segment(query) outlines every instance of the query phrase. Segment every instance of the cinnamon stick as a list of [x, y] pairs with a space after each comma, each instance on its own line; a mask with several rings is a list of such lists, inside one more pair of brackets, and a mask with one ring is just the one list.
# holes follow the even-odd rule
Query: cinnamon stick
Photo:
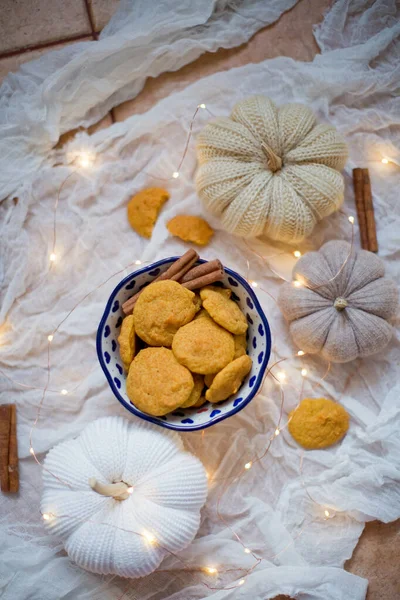
[[224, 272], [223, 267], [222, 269], [218, 269], [212, 272], [182, 284], [186, 288], [190, 290], [194, 290], [211, 284], [215, 282], [220, 281], [224, 278]]
[[368, 250], [372, 252], [378, 252], [378, 245], [376, 232], [376, 228], [372, 195], [369, 173], [368, 169], [362, 169], [363, 177], [363, 190], [364, 206], [366, 218], [366, 227], [368, 239]]
[[[153, 282], [167, 280], [171, 279], [176, 280], [185, 274], [199, 258], [197, 253], [194, 249], [190, 249], [170, 266], [167, 270], [157, 277]], [[142, 289], [123, 304], [122, 307], [123, 312], [127, 315], [131, 313], [138, 298], [142, 291]]]
[[359, 168], [353, 168], [353, 181], [356, 207], [359, 226], [360, 240], [362, 248], [368, 250], [369, 248], [366, 214], [365, 208], [363, 188], [363, 169]]
[[9, 451], [8, 464], [9, 486], [9, 490], [12, 494], [18, 492], [19, 488], [19, 478], [18, 455], [17, 439], [16, 422], [16, 405], [12, 403], [11, 408], [10, 428]]
[[9, 474], [8, 470], [9, 458], [10, 424], [11, 418], [11, 412], [10, 405], [1, 405], [0, 408], [0, 467], [1, 489], [2, 492], [9, 492]]
[[222, 263], [217, 259], [210, 261], [206, 262], [191, 269], [180, 279], [180, 283], [183, 284], [187, 282], [191, 281], [197, 278], [210, 273], [219, 269], [222, 270], [223, 268]]

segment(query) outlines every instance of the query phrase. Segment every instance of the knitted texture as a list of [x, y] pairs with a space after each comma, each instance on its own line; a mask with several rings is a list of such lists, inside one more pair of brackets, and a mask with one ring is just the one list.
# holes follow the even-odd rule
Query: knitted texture
[[197, 141], [197, 152], [199, 167], [196, 178], [197, 192], [208, 210], [220, 219], [224, 228], [228, 231], [244, 237], [252, 237], [263, 234], [280, 241], [297, 242], [310, 234], [318, 221], [336, 211], [343, 201], [344, 181], [339, 171], [344, 167], [348, 154], [346, 144], [333, 126], [322, 124], [317, 124], [313, 113], [308, 107], [298, 104], [288, 104], [279, 108], [268, 98], [261, 96], [253, 96], [235, 105], [230, 118], [219, 118], [208, 124], [200, 134]]
[[398, 291], [394, 281], [384, 277], [384, 264], [374, 253], [363, 250], [354, 251], [349, 255], [351, 248], [350, 243], [343, 241], [332, 241], [327, 243], [317, 252], [306, 253], [297, 263], [293, 272], [293, 278], [303, 284], [300, 288], [286, 282], [281, 286], [278, 302], [285, 317], [290, 323], [290, 331], [295, 343], [306, 353], [319, 353], [329, 361], [342, 363], [378, 352], [388, 344], [392, 335], [392, 327], [386, 320], [395, 316], [398, 306]]
[[[64, 442], [52, 449], [45, 458], [43, 474], [44, 487], [41, 511], [55, 516], [44, 522], [48, 529], [61, 538], [71, 559], [84, 569], [102, 574], [115, 574], [125, 577], [142, 577], [155, 570], [169, 551], [176, 552], [186, 547], [196, 535], [200, 522], [200, 510], [207, 497], [207, 478], [203, 465], [197, 458], [183, 450], [183, 445], [178, 434], [142, 421], [129, 422], [121, 417], [106, 417], [89, 424], [77, 439]], [[126, 499], [121, 501], [96, 493], [89, 484], [89, 479], [94, 477], [98, 481], [105, 484], [121, 482], [133, 487], [133, 493]], [[156, 537], [157, 544], [152, 544], [142, 535], [147, 533]]]

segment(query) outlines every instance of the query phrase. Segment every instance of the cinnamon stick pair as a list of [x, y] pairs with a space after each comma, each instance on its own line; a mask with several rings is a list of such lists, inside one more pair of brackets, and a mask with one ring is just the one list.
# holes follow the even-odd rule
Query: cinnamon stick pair
[[362, 248], [374, 252], [378, 252], [378, 245], [376, 233], [376, 229], [370, 179], [368, 169], [356, 168], [353, 171], [353, 180], [356, 206], [360, 232], [360, 239]]
[[[166, 280], [173, 280], [180, 283], [189, 290], [197, 289], [223, 279], [224, 273], [223, 267], [220, 261], [216, 259], [202, 264], [192, 268], [193, 264], [198, 260], [199, 256], [192, 248], [176, 261], [163, 273], [154, 280], [154, 282]], [[142, 289], [122, 305], [123, 312], [127, 315], [131, 313], [142, 291]]]
[[18, 492], [19, 485], [18, 459], [16, 429], [16, 407], [13, 403], [12, 405], [0, 405], [0, 468], [1, 492], [10, 492], [14, 493]]

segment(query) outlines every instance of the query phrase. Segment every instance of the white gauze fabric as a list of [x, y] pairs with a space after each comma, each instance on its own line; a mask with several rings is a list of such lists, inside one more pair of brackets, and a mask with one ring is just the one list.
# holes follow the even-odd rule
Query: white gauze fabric
[[297, 0], [202, 0], [198, 2], [167, 0], [121, 0], [120, 6], [110, 22], [101, 33], [99, 41], [77, 43], [47, 54], [38, 60], [24, 64], [16, 74], [8, 74], [0, 88], [0, 199], [13, 192], [19, 184], [43, 164], [62, 133], [80, 126], [87, 126], [98, 121], [113, 107], [136, 96], [144, 86], [146, 79], [167, 71], [175, 71], [194, 60], [207, 51], [214, 52], [221, 47], [230, 48], [245, 43], [257, 30], [276, 21], [281, 14], [293, 6]]
[[[27, 385], [44, 387], [47, 377], [47, 337], [79, 300], [119, 269], [123, 271], [91, 294], [65, 321], [52, 341], [50, 382], [38, 426], [33, 432], [33, 445], [39, 454], [79, 433], [85, 424], [103, 415], [123, 415], [133, 420], [113, 397], [97, 362], [94, 335], [110, 291], [131, 268], [123, 267], [137, 259], [148, 261], [183, 253], [187, 246], [168, 235], [165, 224], [171, 217], [184, 212], [205, 216], [217, 230], [212, 243], [201, 252], [205, 259], [220, 258], [224, 264], [260, 283], [257, 293], [271, 325], [274, 347], [270, 362], [296, 353], [278, 306], [260, 290], [261, 286], [276, 297], [282, 281], [241, 241], [221, 230], [218, 221], [205, 214], [193, 188], [196, 164], [193, 140], [179, 178], [166, 183], [171, 196], [159, 217], [151, 241], [138, 238], [126, 221], [126, 203], [131, 194], [146, 186], [165, 184], [147, 174], [170, 177], [181, 159], [192, 114], [200, 100], [217, 116], [228, 114], [237, 101], [251, 94], [268, 94], [277, 104], [295, 101], [307, 103], [321, 119], [337, 127], [349, 143], [350, 159], [346, 169], [345, 210], [354, 214], [351, 168], [356, 165], [370, 168], [380, 251], [388, 276], [399, 282], [398, 239], [400, 170], [394, 165], [381, 165], [383, 154], [400, 164], [398, 78], [399, 20], [394, 17], [395, 1], [370, 3], [339, 1], [316, 32], [323, 53], [311, 63], [299, 63], [283, 57], [213, 75], [160, 102], [152, 110], [94, 135], [87, 143], [99, 154], [96, 170], [68, 177], [59, 198], [56, 252], [59, 258], [51, 272], [47, 273], [53, 226], [53, 207], [61, 184], [71, 172], [66, 166], [44, 168], [18, 192], [19, 204], [7, 201], [0, 206], [3, 267], [1, 282], [1, 356], [3, 373]], [[1, 496], [0, 590], [3, 599], [64, 600], [114, 600], [122, 595], [131, 600], [187, 600], [206, 598], [213, 600], [264, 600], [281, 593], [308, 600], [364, 600], [368, 581], [343, 571], [343, 563], [350, 557], [367, 520], [378, 519], [387, 522], [400, 517], [400, 449], [399, 322], [397, 318], [394, 338], [382, 353], [344, 365], [336, 365], [322, 382], [327, 366], [323, 359], [306, 357], [303, 363], [308, 371], [303, 394], [312, 397], [327, 396], [341, 402], [351, 416], [350, 430], [339, 447], [303, 453], [284, 428], [274, 441], [267, 456], [253, 466], [219, 501], [224, 520], [262, 560], [238, 590], [207, 589], [237, 581], [255, 562], [217, 515], [217, 502], [224, 488], [217, 482], [211, 485], [198, 536], [181, 557], [191, 566], [214, 565], [235, 570], [220, 579], [182, 571], [179, 560], [168, 557], [161, 566], [172, 571], [153, 574], [141, 580], [103, 579], [76, 569], [56, 541], [46, 537], [40, 519], [41, 471], [29, 454], [29, 433], [41, 396], [40, 389], [24, 389], [2, 377], [2, 402], [16, 401], [18, 408], [18, 434], [22, 486], [19, 497]], [[268, 376], [263, 392], [238, 414], [209, 429], [183, 436], [186, 447], [200, 458], [212, 477], [226, 479], [240, 471], [244, 464], [263, 452], [279, 420], [281, 397], [278, 388]], [[299, 250], [316, 249], [329, 239], [350, 238], [350, 226], [345, 216], [336, 214], [318, 225], [311, 239]], [[301, 380], [299, 359], [291, 358], [280, 366], [287, 372], [282, 425], [299, 399]], [[286, 250], [288, 258], [294, 247], [268, 245], [261, 239], [255, 249], [268, 256]], [[193, 128], [196, 136], [210, 117], [202, 110]], [[369, 28], [356, 26], [370, 10]], [[323, 520], [326, 507], [336, 517]], [[348, 35], [348, 21], [353, 23], [351, 39]], [[66, 397], [59, 393], [64, 387], [71, 392]], [[343, 47], [330, 47], [337, 38]]]

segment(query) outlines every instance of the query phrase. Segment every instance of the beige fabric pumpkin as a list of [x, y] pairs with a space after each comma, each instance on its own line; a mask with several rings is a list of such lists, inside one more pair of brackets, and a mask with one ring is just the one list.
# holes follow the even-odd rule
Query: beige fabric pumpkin
[[295, 243], [309, 235], [318, 221], [336, 211], [342, 203], [344, 185], [340, 170], [344, 167], [348, 154], [346, 144], [333, 126], [317, 123], [314, 114], [308, 107], [298, 104], [288, 104], [278, 108], [268, 97], [254, 96], [236, 104], [229, 119], [220, 117], [208, 124], [200, 134], [197, 141], [197, 152], [199, 167], [196, 178], [197, 192], [208, 210], [221, 219], [222, 225], [227, 231], [245, 237], [253, 237], [264, 233], [272, 239]]
[[[278, 302], [285, 317], [290, 323], [290, 332], [295, 342], [302, 351], [309, 353], [319, 353], [331, 362], [346, 362], [378, 352], [388, 344], [392, 335], [392, 326], [386, 321], [395, 315], [398, 307], [398, 291], [394, 281], [384, 277], [384, 263], [374, 254], [364, 250], [353, 250], [344, 267], [340, 270], [349, 254], [351, 247], [349, 243], [344, 241], [332, 241], [327, 243], [317, 252], [306, 253], [297, 263], [293, 272], [293, 280], [301, 282], [300, 288], [286, 282], [281, 287]], [[333, 279], [330, 283], [326, 283], [329, 279]]]

